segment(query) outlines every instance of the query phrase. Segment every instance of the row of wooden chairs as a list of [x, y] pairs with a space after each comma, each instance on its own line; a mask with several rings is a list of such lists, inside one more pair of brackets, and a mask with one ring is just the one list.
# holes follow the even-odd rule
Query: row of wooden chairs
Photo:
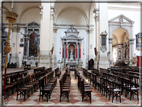
[[51, 94], [57, 83], [57, 78], [52, 76], [54, 75], [54, 71], [52, 71], [46, 75], [41, 77], [39, 80], [39, 86], [40, 90], [39, 95], [39, 102], [40, 100], [41, 95], [43, 99], [44, 94], [45, 95], [47, 99], [47, 103], [50, 98]]
[[69, 73], [67, 69], [69, 68], [67, 68], [65, 72], [61, 77], [59, 81], [60, 85], [60, 101], [61, 103], [61, 98], [62, 96], [66, 96], [68, 100], [69, 103], [69, 99], [70, 87], [71, 82], [70, 73], [69, 75], [70, 71]]
[[[24, 71], [19, 72], [21, 71], [19, 71], [12, 73], [7, 74], [6, 76], [6, 80], [5, 93], [6, 91], [5, 96], [6, 94], [8, 98], [9, 96], [11, 91], [11, 94], [15, 94], [13, 93], [16, 92], [17, 82], [17, 78], [19, 77], [23, 77], [27, 75], [28, 73], [26, 70]], [[3, 84], [2, 85], [4, 90], [4, 74], [3, 76]]]
[[83, 101], [85, 96], [87, 95], [89, 98], [91, 103], [91, 95], [92, 89], [88, 83], [86, 82], [85, 81], [80, 74], [76, 68], [75, 71], [76, 73], [75, 74], [77, 75], [78, 79], [78, 89], [80, 90], [82, 97], [82, 103]]
[[61, 70], [60, 72], [59, 67], [55, 69], [55, 76], [57, 76], [59, 78], [61, 74]]
[[[95, 90], [97, 86], [98, 88], [98, 90], [103, 93], [103, 92], [106, 93], [106, 98], [107, 96], [107, 92], [109, 96], [109, 100], [111, 95], [112, 95], [112, 103], [113, 101], [114, 95], [116, 95], [116, 97], [120, 97], [120, 103], [121, 101], [121, 95], [125, 89], [125, 96], [126, 98], [130, 91], [130, 99], [131, 101], [131, 96], [136, 93], [137, 97], [138, 100], [138, 90], [135, 86], [134, 88], [130, 78], [122, 77], [121, 76], [110, 73], [106, 72], [108, 71], [103, 71], [101, 74], [100, 72], [96, 73], [92, 71], [91, 73], [88, 72], [89, 79], [90, 83], [92, 80], [93, 85], [92, 83], [93, 87], [95, 84]], [[117, 92], [118, 93], [122, 93], [120, 94], [113, 94]]]
[[25, 100], [27, 95], [27, 99], [30, 95], [31, 93], [32, 95], [35, 90], [36, 92], [35, 87], [39, 86], [38, 85], [38, 81], [32, 81], [30, 75], [28, 75], [24, 77], [23, 78], [19, 77], [17, 83], [17, 96], [16, 100], [18, 100], [18, 98], [19, 94], [21, 99], [21, 95], [24, 96], [24, 102]]

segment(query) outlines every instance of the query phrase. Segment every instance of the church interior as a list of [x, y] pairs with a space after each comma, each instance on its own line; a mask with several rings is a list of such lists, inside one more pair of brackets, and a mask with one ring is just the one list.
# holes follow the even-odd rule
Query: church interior
[[141, 19], [141, 4], [138, 2], [135, 3], [119, 2], [114, 3], [110, 2], [94, 2], [97, 0], [91, 0], [87, 2], [83, 2], [79, 0], [72, 2], [62, 2], [59, 0], [54, 0], [54, 2], [41, 1], [39, 2], [34, 1], [30, 2], [26, 1], [22, 2], [9, 1], [3, 0], [0, 5], [1, 17], [1, 26], [0, 41], [1, 45], [0, 52], [1, 79], [0, 96], [1, 94], [0, 102], [2, 105], [9, 106], [37, 106], [41, 107], [48, 106], [78, 106], [76, 107], [85, 106], [140, 106], [141, 102], [141, 70], [142, 64], [141, 62], [142, 58], [141, 54], [142, 44]]

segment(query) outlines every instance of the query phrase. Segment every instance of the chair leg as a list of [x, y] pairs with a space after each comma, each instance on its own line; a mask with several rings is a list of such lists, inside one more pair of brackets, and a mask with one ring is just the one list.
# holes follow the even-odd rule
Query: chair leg
[[121, 102], [121, 92], [119, 93], [120, 95], [120, 104]]
[[139, 102], [138, 92], [137, 90], [137, 99]]
[[47, 94], [47, 103], [48, 101], [48, 92]]
[[18, 100], [18, 90], [17, 92], [17, 96], [16, 100]]
[[90, 93], [90, 104], [91, 102], [91, 91]]
[[131, 101], [132, 92], [130, 92], [130, 99]]
[[112, 93], [112, 104], [113, 102], [114, 95]]

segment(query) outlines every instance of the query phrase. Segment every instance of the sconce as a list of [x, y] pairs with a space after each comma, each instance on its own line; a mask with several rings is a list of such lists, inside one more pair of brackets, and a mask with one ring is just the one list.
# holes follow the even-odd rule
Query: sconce
[[142, 33], [138, 33], [136, 36], [136, 48], [137, 50], [141, 50], [142, 48]]

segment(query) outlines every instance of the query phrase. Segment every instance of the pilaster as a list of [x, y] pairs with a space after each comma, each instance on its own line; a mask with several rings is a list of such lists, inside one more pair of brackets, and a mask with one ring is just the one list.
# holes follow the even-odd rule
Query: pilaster
[[41, 20], [40, 35], [40, 56], [39, 60], [40, 59], [39, 63], [39, 67], [43, 66], [48, 68], [49, 66], [50, 68], [50, 60], [51, 62], [50, 58], [51, 60], [50, 56], [51, 58], [50, 53], [50, 49], [51, 51], [50, 45], [51, 41], [50, 43], [50, 26], [51, 28], [50, 19], [50, 3], [41, 3], [41, 10], [42, 8], [41, 12], [42, 10], [41, 14], [42, 12], [41, 18], [42, 16]]
[[12, 27], [12, 42], [11, 49], [12, 47], [11, 53], [12, 55], [11, 60], [11, 64], [12, 62], [17, 64], [17, 67], [19, 67], [19, 35], [20, 27], [19, 29], [17, 25], [16, 25]]

